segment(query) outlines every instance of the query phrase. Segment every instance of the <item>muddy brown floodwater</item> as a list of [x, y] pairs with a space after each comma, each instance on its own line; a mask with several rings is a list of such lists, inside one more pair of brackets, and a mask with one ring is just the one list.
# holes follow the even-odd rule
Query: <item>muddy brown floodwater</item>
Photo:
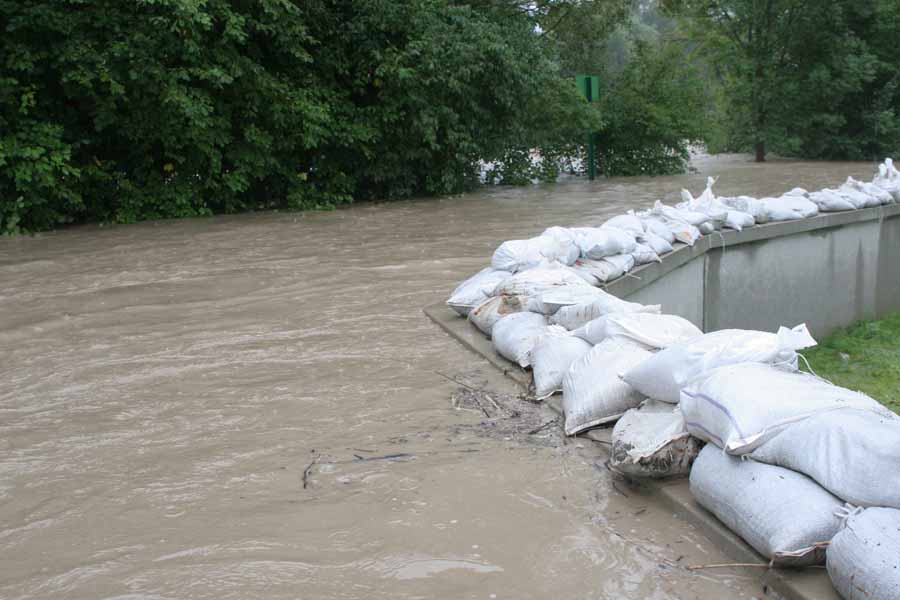
[[[872, 173], [872, 164], [774, 162], [758, 166], [739, 156], [698, 160], [699, 173], [677, 177], [577, 181], [518, 189], [496, 188], [454, 198], [361, 206], [329, 213], [250, 215], [108, 227], [83, 227], [0, 241], [0, 599], [348, 598], [747, 598], [763, 595], [753, 573], [726, 570], [690, 572], [683, 565], [727, 560], [710, 542], [646, 496], [614, 488], [591, 441], [562, 440], [553, 426], [528, 434], [549, 414], [515, 398], [514, 386], [428, 321], [421, 308], [446, 297], [456, 282], [483, 266], [500, 240], [533, 235], [550, 225], [593, 224], [614, 213], [664, 197], [673, 202], [684, 185], [698, 193], [708, 172], [721, 176], [717, 192], [765, 195], [799, 185], [816, 188]], [[445, 375], [491, 391], [503, 405], [486, 416]]]

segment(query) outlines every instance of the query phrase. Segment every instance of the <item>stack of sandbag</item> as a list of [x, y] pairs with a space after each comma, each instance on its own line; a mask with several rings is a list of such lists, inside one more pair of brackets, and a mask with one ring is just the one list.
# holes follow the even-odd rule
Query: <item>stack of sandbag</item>
[[636, 407], [646, 398], [622, 380], [620, 375], [651, 356], [651, 352], [693, 337], [702, 333], [694, 325], [681, 317], [650, 312], [631, 311], [606, 314], [573, 331], [572, 335], [593, 345], [592, 350], [572, 363], [563, 380], [563, 403], [566, 435], [573, 435], [590, 428], [617, 420], [628, 410]]
[[609, 466], [613, 471], [635, 477], [663, 478], [687, 475], [702, 445], [701, 441], [689, 434], [684, 419], [677, 406], [648, 399], [636, 408], [627, 410], [613, 427]]
[[552, 308], [543, 304], [542, 298], [547, 292], [558, 291], [562, 288], [582, 288], [582, 292], [593, 294], [593, 290], [587, 291], [591, 286], [582, 279], [572, 268], [556, 263], [546, 263], [537, 267], [522, 271], [503, 279], [495, 288], [493, 295], [498, 296], [503, 295], [519, 297], [527, 310], [544, 314], [552, 313]]

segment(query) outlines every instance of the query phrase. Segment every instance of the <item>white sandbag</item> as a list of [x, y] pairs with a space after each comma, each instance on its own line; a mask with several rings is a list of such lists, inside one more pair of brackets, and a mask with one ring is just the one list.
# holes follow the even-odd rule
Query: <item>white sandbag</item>
[[635, 236], [640, 235], [644, 233], [644, 227], [642, 221], [632, 212], [625, 214], [616, 216], [606, 221], [602, 224], [602, 228], [611, 227], [623, 230]]
[[577, 235], [570, 229], [558, 226], [553, 226], [546, 229], [539, 237], [545, 239], [553, 240], [553, 245], [548, 244], [550, 249], [544, 251], [545, 256], [552, 257], [550, 260], [555, 260], [565, 265], [571, 265], [580, 257], [580, 249], [577, 243]]
[[[659, 236], [652, 232], [648, 231], [639, 237], [639, 243], [647, 245], [656, 253], [657, 257], [673, 251], [674, 249], [670, 242], [666, 238]], [[674, 241], [674, 234], [671, 235]]]
[[581, 358], [573, 362], [563, 379], [563, 408], [565, 415], [565, 434], [572, 435], [595, 426], [615, 420], [627, 410], [637, 406], [644, 399], [619, 378], [618, 374], [649, 356], [649, 352], [630, 341], [621, 339], [611, 339], [597, 345]]
[[892, 413], [877, 402], [864, 394], [839, 387], [806, 373], [785, 371], [767, 364], [755, 363], [742, 363], [717, 368], [694, 380], [681, 393], [680, 405], [691, 434], [722, 447], [732, 454], [744, 454], [752, 451], [774, 437], [790, 425], [819, 413], [842, 408], [861, 408], [890, 417]]
[[768, 216], [765, 203], [761, 200], [748, 196], [738, 196], [736, 197], [718, 197], [720, 202], [732, 209], [740, 211], [751, 215], [757, 224], [762, 224], [768, 222]]
[[838, 187], [836, 192], [852, 203], [856, 209], [873, 207], [880, 204], [878, 200], [857, 189], [852, 185], [845, 183]]
[[641, 265], [653, 262], [662, 262], [659, 256], [653, 248], [647, 244], [642, 243], [638, 243], [635, 249], [632, 253], [635, 263], [635, 265]]
[[726, 365], [753, 362], [783, 365], [796, 370], [798, 350], [816, 345], [804, 323], [791, 329], [781, 327], [777, 334], [751, 330], [727, 329], [704, 334], [670, 346], [628, 371], [624, 376], [625, 381], [645, 395], [657, 400], [677, 404], [680, 400], [681, 390], [691, 381], [704, 373]]
[[495, 350], [502, 356], [524, 368], [530, 366], [533, 347], [537, 338], [545, 333], [547, 329], [547, 319], [542, 315], [526, 311], [505, 316], [497, 321], [492, 328], [492, 339]]
[[712, 177], [708, 177], [706, 189], [699, 197], [694, 198], [688, 190], [682, 188], [681, 195], [683, 202], [676, 207], [683, 210], [688, 210], [705, 214], [712, 220], [713, 225], [716, 229], [720, 228], [725, 221], [727, 216], [728, 207], [719, 202], [713, 193], [712, 188], [716, 180]]
[[[491, 263], [492, 268], [515, 273], [533, 268], [547, 262], [558, 262], [564, 264], [572, 264], [578, 257], [580, 251], [573, 238], [567, 238], [563, 235], [556, 235], [548, 234], [524, 240], [510, 240], [502, 243], [494, 252]], [[549, 231], [564, 228], [551, 228]]]
[[716, 229], [716, 228], [712, 221], [707, 221], [697, 226], [697, 228], [702, 235], [708, 235], [713, 233]]
[[602, 290], [597, 290], [601, 293], [591, 301], [561, 308], [549, 318], [551, 323], [560, 325], [569, 330], [574, 330], [591, 321], [608, 314], [617, 313], [644, 312], [660, 314], [661, 310], [661, 305], [646, 305], [622, 300]]
[[588, 285], [599, 286], [620, 277], [632, 269], [636, 263], [634, 258], [630, 253], [610, 256], [600, 260], [580, 259], [571, 267]]
[[839, 529], [841, 521], [836, 514], [842, 507], [841, 501], [802, 474], [786, 469], [729, 456], [716, 446], [709, 444], [702, 449], [690, 472], [690, 489], [697, 502], [712, 513], [758, 552], [780, 566], [804, 566], [823, 563], [825, 556], [825, 547], [821, 544], [829, 542]]
[[542, 294], [540, 298], [543, 310], [538, 311], [548, 315], [554, 315], [559, 309], [563, 307], [589, 303], [600, 297], [604, 292], [599, 288], [589, 285], [579, 285], [575, 286], [564, 286], [555, 288]]
[[651, 233], [665, 240], [670, 244], [675, 243], [675, 236], [670, 227], [666, 225], [664, 221], [659, 219], [647, 216], [641, 218], [645, 229], [645, 233]]
[[765, 199], [767, 215], [769, 221], [781, 221], [807, 218], [818, 214], [818, 208], [815, 203], [801, 196], [782, 196], [778, 198], [769, 198]]
[[854, 210], [858, 207], [846, 197], [831, 189], [825, 189], [811, 193], [809, 196], [810, 201], [814, 202], [821, 212], [833, 212], [850, 210]]
[[634, 236], [630, 233], [620, 229], [602, 227], [600, 228], [577, 228], [573, 229], [577, 234], [577, 243], [584, 258], [598, 260], [610, 256], [633, 252], [636, 244]]
[[878, 187], [888, 192], [892, 195], [894, 202], [900, 202], [900, 173], [894, 168], [892, 159], [888, 158], [878, 166], [878, 171], [872, 183]]
[[852, 177], [848, 177], [845, 183], [846, 186], [855, 189], [873, 199], [867, 205], [874, 206], [888, 204], [893, 201], [892, 195], [888, 192], [873, 184], [856, 180]]
[[666, 223], [669, 227], [675, 238], [679, 242], [692, 247], [701, 236], [701, 232], [696, 226], [680, 221], [667, 221]]
[[542, 252], [542, 245], [534, 238], [523, 240], [509, 240], [502, 243], [495, 251], [492, 256], [491, 267], [498, 270], [503, 270], [513, 273], [536, 266], [546, 260]]
[[888, 508], [870, 508], [850, 515], [845, 521], [840, 530], [833, 538], [827, 552], [826, 561], [827, 571], [836, 590], [846, 600], [897, 600], [900, 596], [900, 510]]
[[480, 304], [490, 297], [499, 283], [509, 276], [509, 272], [495, 269], [488, 267], [459, 284], [446, 302], [450, 307], [460, 315], [465, 316], [476, 306]]
[[710, 217], [703, 213], [691, 210], [684, 210], [666, 205], [659, 201], [656, 201], [652, 210], [652, 214], [658, 215], [663, 217], [667, 220], [681, 221], [687, 223], [696, 227], [711, 220]]
[[724, 224], [725, 227], [739, 231], [746, 227], [750, 227], [755, 225], [755, 219], [751, 214], [736, 210], [728, 210]]
[[500, 295], [489, 298], [470, 311], [467, 319], [481, 331], [490, 337], [495, 323], [505, 316], [518, 312], [525, 311], [525, 299], [518, 296], [504, 295]]
[[511, 275], [502, 281], [494, 290], [494, 295], [514, 295], [524, 299], [526, 309], [536, 312], [544, 312], [548, 308], [543, 305], [541, 299], [544, 294], [558, 288], [572, 286], [590, 286], [587, 282], [569, 267], [556, 263], [550, 263]]
[[573, 334], [593, 344], [598, 344], [607, 339], [616, 337], [629, 339], [651, 349], [664, 348], [703, 334], [698, 328], [684, 318], [674, 315], [638, 312], [612, 313], [591, 321], [573, 331]]
[[616, 423], [611, 436], [612, 441], [609, 466], [614, 471], [630, 476], [656, 478], [688, 475], [702, 443], [687, 432], [683, 417], [676, 406], [647, 399], [637, 408], [628, 410]]
[[798, 187], [794, 187], [784, 195], [795, 196], [799, 196], [808, 197], [810, 193], [804, 188]]
[[900, 509], [900, 420], [889, 418], [866, 410], [844, 409], [818, 414], [790, 426], [749, 455], [755, 460], [791, 469], [807, 475], [840, 499], [857, 506], [882, 506]]
[[539, 399], [546, 398], [554, 393], [562, 390], [562, 382], [572, 363], [581, 358], [591, 350], [592, 346], [585, 341], [572, 335], [559, 326], [550, 326], [545, 331], [535, 342], [532, 352], [532, 362], [535, 396]]

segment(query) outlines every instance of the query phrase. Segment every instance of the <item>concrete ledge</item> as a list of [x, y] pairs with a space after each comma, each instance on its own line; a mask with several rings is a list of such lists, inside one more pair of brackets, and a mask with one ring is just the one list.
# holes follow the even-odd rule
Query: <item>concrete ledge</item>
[[768, 223], [747, 228], [741, 231], [725, 230], [701, 237], [692, 247], [676, 242], [674, 251], [663, 256], [663, 262], [643, 265], [630, 272], [631, 276], [621, 277], [605, 285], [603, 289], [621, 298], [625, 298], [690, 261], [713, 250], [757, 242], [773, 238], [789, 236], [812, 231], [836, 228], [851, 224], [870, 221], [880, 221], [900, 217], [900, 203], [871, 208], [831, 213], [823, 213], [811, 218]]
[[[768, 562], [693, 499], [686, 479], [645, 483], [677, 517], [694, 525], [736, 562], [764, 564]], [[424, 308], [426, 315], [452, 337], [458, 340], [466, 347], [493, 365], [527, 391], [531, 384], [531, 373], [521, 369], [496, 353], [490, 340], [467, 321], [443, 303], [438, 303]], [[766, 594], [789, 600], [840, 600], [824, 569], [810, 568], [802, 570], [770, 569], [766, 570], [758, 569], [761, 583]], [[602, 428], [589, 431], [579, 436], [609, 444], [611, 428]], [[560, 397], [557, 393], [545, 403], [562, 416]]]

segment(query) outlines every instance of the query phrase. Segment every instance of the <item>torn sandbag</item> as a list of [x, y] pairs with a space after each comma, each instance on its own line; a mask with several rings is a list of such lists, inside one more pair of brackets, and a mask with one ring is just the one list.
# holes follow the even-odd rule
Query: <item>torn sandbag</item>
[[687, 432], [684, 420], [677, 406], [647, 399], [637, 408], [628, 410], [617, 422], [613, 430], [609, 465], [612, 470], [629, 476], [653, 478], [684, 476], [689, 473], [703, 443]]

